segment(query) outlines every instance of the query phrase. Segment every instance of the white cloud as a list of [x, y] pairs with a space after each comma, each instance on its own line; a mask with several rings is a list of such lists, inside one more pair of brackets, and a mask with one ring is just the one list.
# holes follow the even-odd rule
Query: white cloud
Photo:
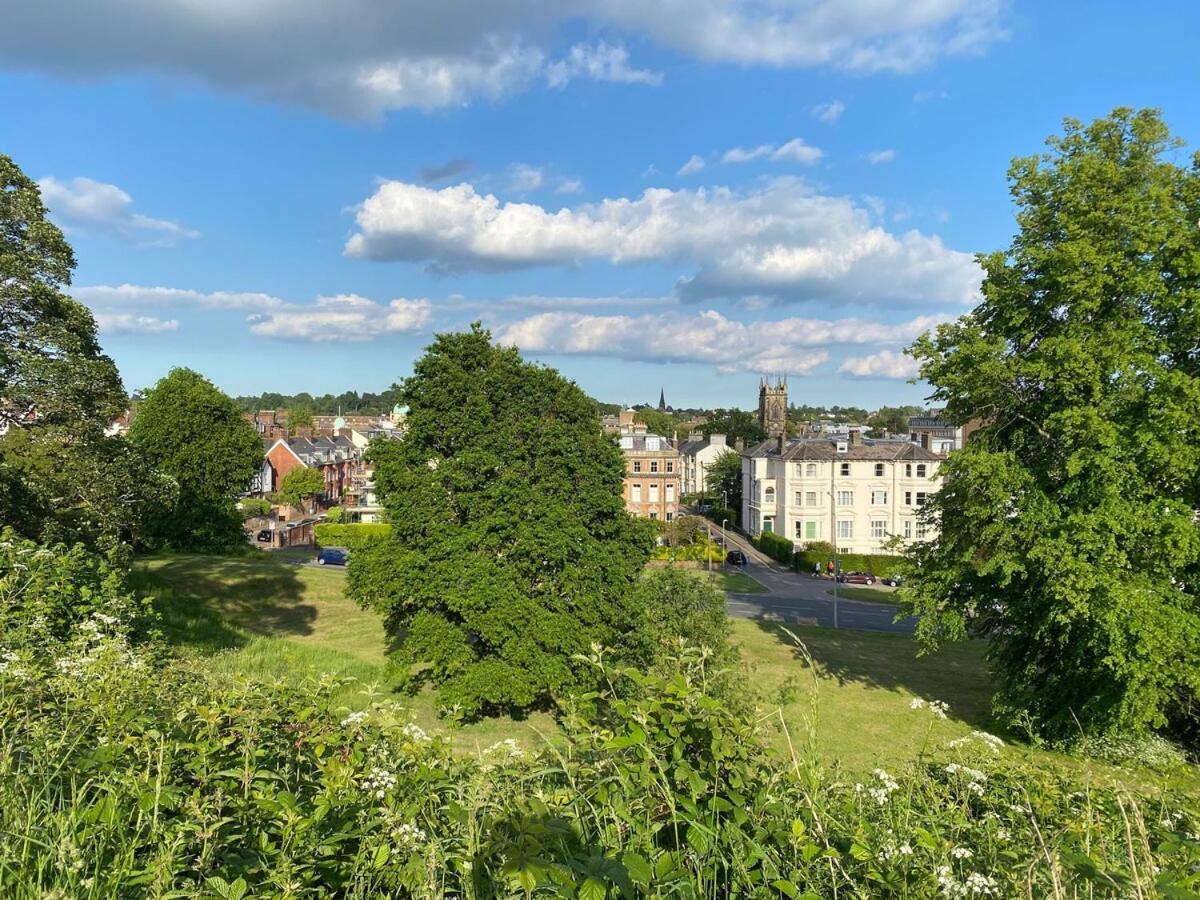
[[73, 288], [71, 292], [74, 298], [92, 307], [137, 306], [182, 307], [197, 307], [207, 309], [256, 311], [268, 310], [284, 306], [284, 301], [268, 294], [251, 292], [202, 292], [185, 289], [122, 284], [117, 286], [98, 285]]
[[743, 194], [725, 188], [685, 190], [648, 189], [635, 198], [617, 198], [554, 210], [530, 203], [502, 202], [492, 194], [481, 195], [468, 183], [438, 189], [397, 181], [384, 182], [357, 210], [357, 231], [346, 244], [346, 255], [380, 261], [424, 261], [437, 271], [492, 271], [540, 266], [572, 266], [589, 259], [601, 259], [617, 265], [654, 261], [687, 267], [676, 288], [680, 296], [691, 301], [723, 297], [759, 297], [779, 301], [816, 300], [835, 303], [969, 303], [977, 300], [981, 273], [971, 255], [946, 248], [938, 238], [914, 230], [895, 235], [875, 223], [875, 216], [849, 198], [821, 195], [797, 180], [783, 177]]
[[659, 85], [662, 81], [661, 73], [630, 67], [628, 51], [622, 46], [609, 44], [603, 40], [592, 44], [575, 44], [563, 59], [550, 63], [546, 68], [545, 75], [547, 83], [554, 88], [562, 88], [572, 80], [582, 77], [595, 81], [631, 84]]
[[677, 171], [677, 175], [684, 176], [695, 174], [704, 170], [705, 166], [705, 162], [703, 158], [697, 154], [693, 154]]
[[846, 359], [837, 370], [841, 373], [862, 378], [874, 378], [903, 380], [917, 376], [920, 364], [913, 358], [903, 353], [887, 350], [883, 350], [871, 355]]
[[50, 212], [51, 217], [68, 231], [78, 230], [128, 240], [147, 245], [171, 245], [182, 239], [197, 237], [199, 233], [175, 222], [150, 217], [132, 210], [133, 198], [116, 185], [79, 177], [63, 180], [53, 177], [45, 177], [38, 181], [43, 200]]
[[173, 319], [167, 320], [146, 316], [138, 316], [126, 313], [97, 313], [94, 317], [100, 331], [112, 334], [124, 333], [135, 334], [152, 334], [177, 331], [178, 327], [178, 321]]
[[881, 149], [883, 150], [871, 151], [865, 154], [866, 160], [873, 165], [893, 162], [896, 156], [896, 152], [893, 148]]
[[555, 189], [556, 193], [565, 194], [571, 194], [582, 193], [584, 190], [584, 184], [582, 180], [578, 178], [562, 178]]
[[526, 353], [596, 355], [632, 361], [712, 364], [719, 372], [782, 372], [805, 375], [829, 360], [828, 345], [905, 344], [945, 319], [939, 316], [923, 316], [895, 324], [852, 318], [836, 320], [793, 318], [742, 323], [711, 309], [697, 314], [595, 315], [560, 311], [539, 313], [510, 323], [498, 331], [497, 342], [517, 346]]
[[511, 167], [511, 180], [508, 188], [515, 193], [524, 193], [536, 190], [543, 185], [545, 178], [541, 168], [523, 164], [517, 164]]
[[795, 138], [782, 145], [764, 144], [751, 148], [736, 147], [724, 152], [720, 161], [724, 164], [741, 164], [768, 157], [773, 161], [793, 162], [805, 165], [815, 163], [824, 155], [820, 149], [807, 144], [800, 138]]
[[764, 144], [750, 149], [739, 147], [732, 148], [724, 153], [720, 160], [722, 164], [740, 164], [752, 161], [771, 155], [775, 149], [774, 145]]
[[[406, 0], [343, 0], [337, 4], [272, 0], [90, 0], [86, 3], [10, 3], [0, 35], [0, 59], [6, 68], [45, 71], [80, 79], [150, 73], [169, 80], [194, 80], [222, 90], [323, 109], [346, 117], [373, 117], [398, 108], [432, 108], [503, 97], [545, 81], [556, 84], [580, 77], [654, 84], [661, 76], [630, 64], [622, 39], [710, 62], [777, 67], [824, 67], [861, 72], [908, 72], [946, 57], [976, 54], [1003, 37], [1004, 0], [659, 0], [565, 0], [553, 4], [528, 0]], [[581, 25], [609, 38], [569, 48], [561, 58], [558, 37], [566, 27]]]
[[840, 100], [834, 99], [832, 101], [814, 106], [811, 111], [814, 117], [820, 121], [830, 124], [835, 123], [840, 117], [845, 110], [845, 106]]
[[395, 299], [385, 306], [355, 294], [320, 297], [310, 306], [288, 305], [268, 313], [250, 316], [250, 331], [260, 336], [291, 340], [315, 342], [363, 342], [372, 340], [384, 333], [407, 332], [418, 330], [428, 322], [432, 314], [432, 304], [426, 299]]

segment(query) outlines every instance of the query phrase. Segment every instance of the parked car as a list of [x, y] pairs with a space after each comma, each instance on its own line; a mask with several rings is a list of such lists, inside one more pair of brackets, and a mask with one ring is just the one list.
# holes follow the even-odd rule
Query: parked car
[[259, 542], [272, 542], [273, 532], [269, 529], [262, 529], [257, 532], [256, 539]]
[[726, 563], [730, 565], [739, 566], [745, 566], [748, 561], [744, 552], [737, 549], [729, 551], [726, 557]]
[[904, 578], [899, 575], [893, 575], [880, 579], [881, 584], [893, 587], [898, 587], [904, 583]]
[[871, 585], [875, 583], [876, 579], [874, 575], [869, 572], [854, 571], [850, 572], [842, 572], [838, 577], [838, 581], [842, 583]]
[[316, 561], [318, 565], [332, 565], [343, 566], [347, 565], [349, 557], [348, 551], [334, 548], [327, 548], [319, 551]]

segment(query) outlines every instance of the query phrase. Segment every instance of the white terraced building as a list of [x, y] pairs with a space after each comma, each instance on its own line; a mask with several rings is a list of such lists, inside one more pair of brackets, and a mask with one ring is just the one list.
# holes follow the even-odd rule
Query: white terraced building
[[923, 521], [920, 513], [930, 495], [937, 490], [936, 474], [943, 457], [916, 444], [902, 440], [864, 440], [857, 429], [844, 436], [788, 438], [775, 437], [746, 450], [742, 455], [743, 493], [742, 523], [752, 537], [769, 531], [792, 539], [798, 548], [811, 541], [832, 542], [841, 553], [884, 553], [886, 543], [895, 535], [907, 541], [933, 537], [933, 526]]

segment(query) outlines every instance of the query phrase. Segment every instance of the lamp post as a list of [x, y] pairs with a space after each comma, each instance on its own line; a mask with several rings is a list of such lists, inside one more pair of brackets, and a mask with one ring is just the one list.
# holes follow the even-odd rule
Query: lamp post
[[[727, 536], [726, 525], [728, 520], [727, 518], [722, 520], [722, 537], [727, 540]], [[727, 563], [727, 554], [723, 556], [722, 565], [722, 569], [725, 570]]]
[[836, 631], [839, 626], [838, 618], [839, 604], [839, 595], [838, 591], [840, 574], [840, 564], [838, 558], [836, 527], [836, 509], [834, 492], [831, 490], [827, 492], [831, 502], [831, 532], [833, 551], [834, 573], [833, 600], [833, 626]]

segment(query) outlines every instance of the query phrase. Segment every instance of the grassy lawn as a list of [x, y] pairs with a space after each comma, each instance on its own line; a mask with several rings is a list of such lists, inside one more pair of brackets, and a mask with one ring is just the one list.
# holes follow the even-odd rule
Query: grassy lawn
[[[990, 685], [980, 642], [953, 645], [919, 659], [912, 638], [903, 635], [781, 625], [738, 619], [732, 625], [762, 710], [769, 739], [779, 748], [812, 746], [827, 761], [855, 772], [903, 764], [925, 749], [935, 751], [954, 738], [979, 728], [1004, 735], [989, 713]], [[329, 672], [358, 679], [339, 699], [349, 708], [370, 704], [362, 689], [371, 685], [387, 690], [386, 641], [377, 616], [356, 606], [343, 595], [344, 571], [297, 565], [263, 554], [259, 557], [158, 556], [138, 561], [138, 587], [155, 595], [167, 638], [184, 653], [200, 659], [213, 671], [295, 681]], [[503, 717], [455, 728], [437, 717], [431, 692], [412, 698], [397, 696], [413, 720], [430, 732], [450, 733], [457, 746], [469, 751], [511, 736], [529, 747], [558, 732], [553, 717], [539, 712], [519, 722]], [[1155, 776], [1011, 743], [1007, 751], [1035, 764], [1084, 769], [1097, 777], [1154, 784]], [[909, 708], [913, 698], [945, 701], [951, 708], [947, 720], [934, 719], [928, 711]], [[1174, 782], [1200, 791], [1200, 769], [1174, 778]], [[736, 580], [728, 590], [747, 592], [756, 589]], [[742, 579], [763, 588], [746, 575], [722, 573], [728, 579]]]
[[728, 592], [745, 594], [750, 593], [767, 593], [767, 588], [753, 578], [743, 573], [737, 572], [713, 571], [710, 575], [718, 589]]
[[[892, 594], [893, 592], [873, 587], [864, 587], [848, 585], [838, 585], [838, 595], [842, 598], [875, 603], [882, 603], [895, 605], [895, 600]], [[827, 592], [832, 596], [833, 592], [832, 588]]]

